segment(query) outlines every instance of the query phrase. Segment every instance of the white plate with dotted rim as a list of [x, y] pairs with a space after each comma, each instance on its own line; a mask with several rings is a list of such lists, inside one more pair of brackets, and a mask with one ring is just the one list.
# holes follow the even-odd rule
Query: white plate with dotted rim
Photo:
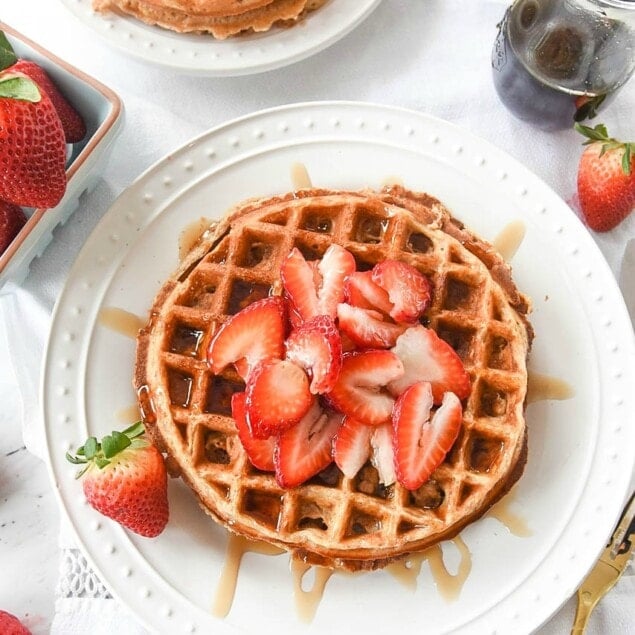
[[275, 27], [266, 33], [248, 34], [217, 41], [211, 35], [199, 34], [181, 34], [157, 27], [148, 25], [129, 16], [97, 13], [92, 9], [92, 0], [62, 0], [63, 4], [85, 25], [94, 30], [110, 44], [130, 55], [152, 63], [190, 74], [212, 76], [234, 76], [251, 74], [276, 69], [301, 60], [326, 48], [342, 38], [360, 23], [376, 8], [381, 0], [330, 0], [322, 7], [310, 13], [296, 25], [290, 28]]
[[[429, 632], [529, 632], [549, 618], [573, 592], [601, 551], [625, 500], [635, 461], [635, 428], [626, 424], [635, 408], [633, 330], [614, 278], [588, 232], [562, 200], [526, 168], [490, 144], [449, 123], [406, 110], [364, 104], [335, 102], [292, 105], [258, 113], [213, 129], [160, 161], [127, 188], [100, 222], [78, 256], [56, 306], [43, 371], [42, 394], [44, 428], [55, 489], [83, 550], [107, 586], [150, 628], [157, 631], [234, 633], [268, 626], [284, 632], [387, 632], [396, 626]], [[190, 492], [178, 481], [170, 482], [171, 519], [164, 533], [155, 540], [141, 539], [93, 511], [85, 502], [64, 454], [91, 434], [100, 436], [123, 424], [115, 413], [127, 411], [135, 400], [131, 384], [135, 342], [101, 324], [97, 316], [104, 307], [116, 307], [143, 317], [160, 285], [178, 265], [177, 242], [182, 229], [201, 216], [214, 218], [245, 197], [275, 194], [293, 189], [289, 170], [296, 161], [305, 164], [315, 186], [352, 189], [381, 186], [387, 177], [399, 177], [407, 187], [428, 192], [442, 199], [456, 216], [484, 237], [492, 240], [509, 222], [523, 219], [527, 233], [512, 262], [517, 285], [534, 299], [532, 322], [537, 332], [529, 368], [564, 380], [575, 388], [575, 397], [565, 401], [544, 401], [528, 405], [529, 455], [525, 473], [513, 492], [510, 509], [528, 523], [532, 535], [518, 538], [494, 517], [485, 516], [460, 534], [470, 551], [472, 567], [458, 599], [449, 603], [439, 595], [427, 564], [421, 569], [416, 591], [407, 590], [386, 572], [331, 577], [313, 622], [301, 623], [294, 607], [288, 557], [247, 556], [242, 563], [233, 608], [223, 621], [212, 617], [211, 608], [224, 558], [227, 534], [200, 511]], [[457, 569], [457, 548], [451, 541], [443, 544], [444, 558], [451, 573]]]

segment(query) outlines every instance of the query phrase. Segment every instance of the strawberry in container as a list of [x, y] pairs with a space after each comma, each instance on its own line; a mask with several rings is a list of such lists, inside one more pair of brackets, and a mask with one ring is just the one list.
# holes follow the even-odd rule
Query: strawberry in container
[[25, 214], [19, 206], [52, 208], [59, 203], [66, 189], [66, 143], [80, 141], [86, 133], [86, 126], [81, 116], [59, 91], [43, 69], [35, 63], [18, 58], [3, 32], [0, 36], [0, 167], [0, 199], [3, 222], [1, 226], [0, 243], [4, 250], [26, 221]]
[[0, 22], [0, 290], [7, 281], [20, 282], [26, 277], [31, 260], [42, 252], [52, 237], [53, 228], [65, 220], [77, 207], [79, 194], [86, 189], [88, 174], [120, 128], [121, 103], [114, 93]]

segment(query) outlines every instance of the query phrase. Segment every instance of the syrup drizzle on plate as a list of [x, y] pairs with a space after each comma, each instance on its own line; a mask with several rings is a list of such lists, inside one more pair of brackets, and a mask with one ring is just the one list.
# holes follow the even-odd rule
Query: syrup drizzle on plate
[[510, 509], [514, 501], [513, 491], [508, 493], [491, 507], [485, 516], [494, 518], [506, 527], [512, 535], [523, 538], [531, 536], [533, 533], [526, 520]]
[[312, 187], [312, 182], [306, 166], [303, 163], [297, 162], [292, 164], [290, 172], [291, 180], [295, 191], [303, 189], [308, 189]]
[[404, 183], [401, 177], [394, 175], [385, 177], [381, 183], [381, 187], [388, 187], [396, 185], [403, 186]]
[[528, 372], [527, 404], [545, 400], [566, 400], [571, 398], [575, 395], [575, 391], [573, 387], [565, 381], [561, 379], [532, 371]]
[[[294, 595], [297, 613], [300, 618], [303, 622], [310, 623], [312, 620], [323, 596], [326, 585], [328, 581], [335, 571], [321, 566], [313, 566], [306, 563], [297, 558], [291, 557], [290, 566], [294, 581]], [[303, 586], [303, 581], [306, 575], [312, 568], [314, 575], [312, 586], [306, 590]]]
[[521, 220], [515, 220], [507, 224], [494, 239], [491, 243], [494, 247], [502, 256], [505, 261], [509, 262], [516, 253], [524, 238], [526, 231], [525, 223]]
[[222, 618], [226, 617], [230, 611], [233, 601], [241, 562], [245, 553], [250, 552], [266, 555], [282, 555], [283, 550], [261, 541], [253, 541], [234, 534], [229, 534], [224, 565], [222, 571], [212, 607], [212, 614], [217, 617]]
[[129, 425], [131, 421], [138, 421], [142, 418], [139, 407], [137, 403], [128, 406], [120, 409], [115, 412], [115, 418], [119, 421], [128, 425]]
[[104, 307], [99, 312], [98, 317], [98, 321], [101, 325], [129, 338], [136, 339], [139, 330], [145, 326], [145, 321], [138, 316], [121, 308], [113, 307]]
[[198, 242], [207, 231], [209, 229], [212, 222], [210, 219], [204, 217], [200, 217], [187, 225], [180, 233], [178, 241], [178, 248], [179, 262], [183, 261], [186, 256]]
[[461, 537], [457, 536], [449, 542], [455, 545], [460, 555], [459, 567], [455, 574], [450, 573], [445, 563], [441, 544], [436, 544], [422, 552], [416, 554], [412, 554], [404, 560], [388, 565], [385, 570], [406, 587], [416, 590], [418, 577], [423, 563], [427, 561], [437, 589], [440, 595], [448, 601], [456, 600], [459, 596], [462, 588], [471, 570], [472, 564], [471, 552]]

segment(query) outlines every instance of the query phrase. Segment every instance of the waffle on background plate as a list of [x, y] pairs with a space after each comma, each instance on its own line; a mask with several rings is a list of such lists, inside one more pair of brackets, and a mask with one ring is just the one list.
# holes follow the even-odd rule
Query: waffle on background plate
[[291, 26], [299, 21], [309, 12], [317, 9], [324, 4], [327, 0], [93, 0], [93, 8], [100, 13], [116, 12], [131, 16], [147, 23], [178, 32], [200, 32], [209, 33], [219, 40], [244, 32], [266, 32], [274, 26]]
[[[147, 326], [139, 332], [134, 382], [146, 425], [158, 446], [167, 454], [171, 472], [184, 478], [210, 516], [233, 532], [277, 545], [309, 563], [351, 570], [373, 569], [454, 536], [464, 527], [484, 514], [521, 476], [526, 459], [527, 437], [524, 410], [527, 386], [526, 360], [534, 334], [526, 317], [530, 304], [513, 283], [510, 268], [492, 246], [465, 229], [437, 199], [392, 185], [380, 191], [367, 190], [355, 192], [308, 189], [273, 198], [245, 201], [210, 228], [156, 295]], [[252, 301], [281, 292], [280, 264], [294, 246], [309, 260], [319, 258], [331, 243], [337, 243], [352, 253], [360, 271], [388, 258], [406, 261], [428, 277], [432, 284], [432, 300], [423, 322], [456, 350], [471, 378], [471, 392], [463, 404], [463, 419], [457, 440], [443, 462], [421, 488], [411, 492], [398, 483], [384, 487], [370, 461], [352, 478], [348, 478], [333, 464], [305, 483], [292, 489], [281, 489], [273, 475], [253, 468], [237, 436], [230, 403], [232, 393], [245, 387], [233, 368], [214, 376], [206, 360], [206, 350], [217, 326]]]

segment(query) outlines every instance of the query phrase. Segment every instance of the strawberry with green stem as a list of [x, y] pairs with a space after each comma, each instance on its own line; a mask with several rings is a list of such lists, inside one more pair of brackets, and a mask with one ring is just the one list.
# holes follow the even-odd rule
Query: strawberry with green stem
[[0, 34], [0, 199], [21, 206], [43, 208], [54, 207], [63, 197], [66, 187], [66, 146], [64, 132], [58, 113], [48, 95], [27, 75], [11, 68], [15, 58], [4, 34]]
[[162, 454], [143, 436], [145, 431], [143, 423], [138, 422], [121, 432], [115, 431], [99, 440], [92, 436], [73, 455], [67, 452], [66, 457], [72, 464], [83, 465], [76, 478], [83, 478], [83, 490], [89, 504], [101, 513], [134, 532], [145, 537], [154, 537], [160, 534], [166, 526], [169, 516], [167, 493], [167, 473]]
[[577, 185], [580, 207], [584, 218], [589, 228], [600, 233], [614, 228], [630, 214], [635, 204], [635, 142], [625, 143], [609, 136], [606, 127], [601, 123], [592, 128], [576, 123], [574, 128], [587, 138], [586, 147], [580, 159], [577, 178]]

